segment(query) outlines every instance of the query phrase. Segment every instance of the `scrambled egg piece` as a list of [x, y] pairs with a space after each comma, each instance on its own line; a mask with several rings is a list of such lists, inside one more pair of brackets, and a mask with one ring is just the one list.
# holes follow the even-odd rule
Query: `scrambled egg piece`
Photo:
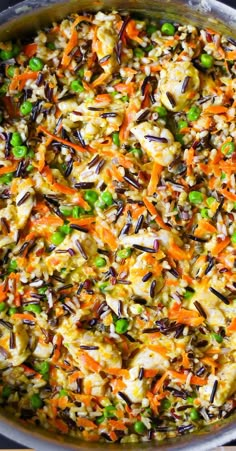
[[[166, 128], [159, 126], [153, 125], [148, 122], [143, 122], [131, 128], [131, 131], [134, 135], [141, 145], [142, 149], [147, 153], [149, 157], [154, 159], [158, 163], [163, 166], [168, 166], [174, 159], [176, 155], [180, 150], [181, 144], [175, 141], [174, 142], [174, 137], [170, 131]], [[158, 139], [156, 141], [150, 137], [155, 137]]]
[[[167, 67], [160, 72], [160, 78], [159, 87], [161, 94], [161, 100], [163, 104], [167, 109], [171, 111], [176, 112], [183, 110], [193, 99], [193, 93], [195, 93], [195, 98], [200, 85], [200, 83], [198, 71], [191, 62], [187, 61], [183, 62], [168, 62]], [[183, 89], [183, 84], [185, 81], [186, 77], [189, 77], [186, 89]], [[174, 99], [174, 103], [172, 104], [169, 99], [167, 92]]]

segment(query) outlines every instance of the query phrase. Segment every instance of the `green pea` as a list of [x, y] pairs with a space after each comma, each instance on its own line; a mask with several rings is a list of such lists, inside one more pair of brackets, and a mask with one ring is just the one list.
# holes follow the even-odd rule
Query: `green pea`
[[100, 195], [102, 196], [100, 196], [102, 200], [107, 206], [111, 206], [113, 203], [113, 199], [112, 195], [109, 191], [105, 191]]
[[102, 293], [105, 293], [107, 288], [109, 284], [108, 282], [104, 282], [100, 284], [99, 283], [99, 288]]
[[118, 134], [118, 132], [114, 132], [112, 135], [112, 140], [115, 145], [120, 146], [119, 132]]
[[177, 133], [175, 136], [176, 140], [177, 141], [181, 143], [183, 145], [184, 145], [184, 141], [183, 136], [181, 133]]
[[52, 243], [56, 246], [60, 245], [64, 240], [65, 238], [65, 234], [58, 231], [53, 233], [51, 239]]
[[220, 178], [221, 180], [225, 180], [227, 177], [225, 173], [223, 172], [222, 171]]
[[0, 88], [0, 96], [4, 96], [6, 93], [8, 89], [8, 84], [6, 81], [5, 84], [4, 82]]
[[4, 387], [3, 385], [2, 393], [2, 397], [5, 399], [9, 398], [9, 397], [11, 394], [12, 390], [10, 386], [9, 385], [5, 385]]
[[65, 235], [67, 235], [71, 233], [71, 229], [69, 224], [65, 224], [61, 226], [58, 229], [58, 231]]
[[28, 165], [26, 169], [28, 171], [26, 172], [31, 172], [34, 168], [34, 166], [30, 164], [31, 165]]
[[95, 204], [95, 207], [98, 208], [102, 209], [106, 208], [106, 204], [103, 202], [101, 198], [97, 200]]
[[6, 306], [5, 302], [0, 302], [0, 312], [3, 312], [6, 308]]
[[48, 288], [47, 286], [43, 286], [43, 287], [38, 288], [38, 293], [41, 294], [45, 294]]
[[184, 296], [185, 300], [186, 298], [187, 300], [192, 298], [194, 294], [194, 292], [187, 289], [186, 290], [183, 296]]
[[72, 212], [72, 207], [64, 206], [60, 206], [59, 209], [61, 213], [65, 216], [71, 216]]
[[22, 140], [21, 136], [19, 132], [13, 132], [10, 142], [10, 143], [13, 147], [20, 146], [21, 146], [23, 141]]
[[189, 404], [193, 404], [194, 402], [194, 398], [192, 397], [187, 397], [187, 403]]
[[8, 313], [10, 316], [18, 312], [18, 308], [16, 307], [10, 307], [8, 311]]
[[153, 51], [154, 46], [152, 45], [150, 45], [144, 48], [145, 53], [149, 53], [152, 49]]
[[48, 42], [46, 45], [46, 47], [50, 49], [51, 50], [55, 50], [56, 48], [54, 43], [52, 42]]
[[107, 418], [114, 418], [115, 416], [114, 411], [116, 411], [116, 408], [112, 405], [108, 405], [110, 406], [106, 406], [104, 409], [104, 417]]
[[204, 218], [208, 218], [209, 217], [208, 213], [208, 209], [206, 208], [202, 208], [200, 212], [200, 213], [203, 219]]
[[200, 60], [203, 67], [208, 69], [212, 68], [212, 67], [214, 64], [214, 60], [213, 56], [206, 53], [204, 53], [200, 56]]
[[212, 204], [217, 200], [213, 197], [208, 197], [206, 200], [207, 205], [210, 207], [212, 206]]
[[173, 24], [171, 23], [164, 23], [161, 28], [162, 35], [163, 34], [169, 36], [173, 36], [175, 33], [175, 28]]
[[135, 57], [140, 58], [144, 57], [145, 53], [144, 52], [141, 48], [138, 47], [133, 50], [134, 54]]
[[130, 257], [132, 253], [132, 249], [130, 248], [125, 248], [117, 251], [117, 256], [121, 259], [125, 259]]
[[105, 259], [99, 256], [97, 258], [96, 256], [94, 263], [97, 268], [101, 268], [105, 266], [106, 266], [107, 263]]
[[91, 206], [93, 206], [97, 200], [98, 199], [98, 195], [96, 191], [92, 190], [88, 190], [86, 191], [85, 192], [84, 198], [86, 201]]
[[156, 25], [150, 24], [148, 24], [146, 28], [146, 32], [149, 37], [155, 32], [157, 31], [157, 29]]
[[31, 70], [37, 72], [37, 71], [41, 71], [43, 68], [44, 64], [42, 60], [40, 58], [36, 57], [31, 57], [33, 58], [30, 58], [29, 62], [29, 66]]
[[8, 67], [6, 71], [7, 76], [11, 78], [14, 76], [15, 71], [17, 67], [12, 65], [8, 66]]
[[190, 416], [191, 420], [195, 421], [199, 419], [200, 417], [199, 412], [194, 408], [193, 407], [190, 411]]
[[33, 394], [30, 399], [30, 403], [32, 408], [35, 410], [36, 410], [43, 407], [43, 402], [39, 395], [37, 394]]
[[127, 332], [129, 325], [129, 321], [127, 319], [123, 318], [119, 319], [118, 319], [115, 324], [115, 329], [116, 333], [121, 334], [123, 334]]
[[61, 389], [59, 393], [59, 397], [61, 397], [68, 396], [68, 392], [64, 389]]
[[132, 152], [134, 156], [138, 159], [142, 157], [143, 155], [143, 153], [141, 149], [139, 148], [134, 148], [133, 150], [132, 148], [130, 152]]
[[163, 106], [159, 106], [155, 108], [155, 111], [159, 114], [157, 115], [161, 118], [166, 118], [167, 114], [167, 111], [165, 107]]
[[85, 90], [81, 81], [82, 80], [74, 80], [73, 82], [72, 80], [70, 87], [72, 91], [80, 93], [84, 91]]
[[105, 417], [106, 416], [102, 415], [96, 418], [96, 424], [100, 424], [103, 423], [104, 419], [105, 421]]
[[203, 200], [203, 194], [201, 192], [195, 191], [193, 191], [189, 193], [189, 201], [194, 204], [198, 204], [202, 202]]
[[11, 50], [1, 50], [0, 53], [0, 59], [4, 61], [5, 61], [12, 58], [13, 56], [13, 49]]
[[22, 145], [23, 146], [19, 146], [13, 147], [12, 152], [15, 158], [22, 158], [26, 156], [28, 148], [26, 146]]
[[182, 128], [187, 128], [188, 126], [188, 125], [187, 121], [183, 120], [181, 120], [177, 123], [179, 124], [177, 125], [179, 130], [184, 129]]
[[118, 91], [114, 91], [109, 93], [110, 96], [114, 97], [118, 94], [120, 93]]
[[213, 338], [218, 342], [216, 343], [222, 343], [223, 342], [223, 338], [220, 334], [214, 333], [211, 334]]
[[128, 102], [129, 100], [129, 96], [127, 95], [123, 96], [122, 96], [121, 100], [124, 102]]
[[27, 304], [29, 305], [25, 305], [23, 308], [24, 311], [29, 311], [35, 313], [39, 313], [37, 314], [41, 313], [42, 309], [40, 305], [38, 304]]
[[233, 233], [231, 237], [231, 242], [234, 244], [236, 244], [236, 231], [234, 232]]
[[12, 173], [8, 173], [3, 175], [0, 177], [0, 183], [4, 184], [8, 184], [12, 181], [13, 177]]
[[195, 121], [199, 118], [201, 113], [201, 109], [198, 106], [194, 105], [196, 106], [192, 106], [189, 110], [187, 114], [187, 117], [190, 122]]
[[45, 377], [43, 378], [47, 377], [50, 369], [50, 366], [49, 362], [45, 361], [38, 363], [35, 367], [36, 371], [43, 375]]
[[146, 428], [145, 424], [141, 421], [136, 421], [134, 424], [134, 431], [138, 434], [142, 434], [146, 432]]
[[16, 271], [16, 270], [18, 266], [16, 260], [11, 260], [8, 265], [8, 272], [12, 272]]
[[72, 212], [72, 217], [74, 218], [78, 218], [82, 215], [85, 214], [85, 210], [82, 207], [78, 206], [74, 206]]
[[26, 115], [30, 114], [33, 108], [33, 106], [31, 102], [27, 100], [24, 102], [23, 102], [20, 108], [20, 111], [22, 115]]
[[35, 152], [31, 149], [28, 149], [27, 153], [27, 157], [28, 155], [32, 160], [35, 156]]
[[13, 44], [12, 49], [13, 57], [15, 57], [19, 54], [20, 50], [20, 48], [17, 44]]
[[166, 398], [162, 400], [161, 403], [161, 409], [163, 410], [167, 410], [171, 407], [171, 403], [169, 399]]
[[223, 144], [221, 148], [221, 152], [225, 155], [230, 155], [234, 152], [235, 148], [235, 146], [234, 142], [227, 142]]

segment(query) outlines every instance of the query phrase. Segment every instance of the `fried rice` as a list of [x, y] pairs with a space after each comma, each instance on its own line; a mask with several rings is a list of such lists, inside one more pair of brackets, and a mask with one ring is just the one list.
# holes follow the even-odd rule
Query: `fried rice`
[[133, 442], [164, 439], [195, 431], [229, 416], [235, 410], [236, 372], [236, 283], [235, 264], [236, 242], [236, 195], [235, 191], [236, 143], [235, 111], [236, 103], [236, 41], [211, 29], [200, 29], [188, 24], [149, 21], [114, 11], [108, 12], [74, 14], [29, 37], [12, 42], [0, 43], [0, 296], [0, 405], [23, 424], [36, 425], [88, 441]]

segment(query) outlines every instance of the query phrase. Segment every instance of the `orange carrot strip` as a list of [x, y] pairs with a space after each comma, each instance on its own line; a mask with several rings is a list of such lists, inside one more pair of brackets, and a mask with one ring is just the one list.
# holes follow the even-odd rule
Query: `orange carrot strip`
[[92, 358], [89, 354], [85, 352], [81, 352], [79, 355], [81, 363], [87, 368], [95, 372], [97, 372], [101, 371], [102, 368], [100, 364]]
[[8, 173], [14, 172], [16, 169], [18, 164], [16, 163], [12, 163], [11, 165], [7, 166], [0, 167], [0, 176]]
[[14, 77], [13, 77], [9, 87], [9, 90], [14, 90], [18, 88], [20, 90], [22, 90], [24, 87], [27, 81], [31, 79], [34, 80], [36, 80], [38, 76], [38, 72], [31, 71], [29, 72], [25, 72]]
[[185, 309], [174, 310], [173, 308], [169, 310], [169, 318], [178, 321], [179, 323], [194, 327], [198, 326], [204, 322], [204, 318], [198, 314], [198, 312], [193, 311]]
[[102, 84], [108, 79], [110, 75], [109, 74], [104, 72], [105, 73], [103, 73], [99, 76], [94, 81], [91, 85], [92, 88], [94, 88], [101, 85]]
[[49, 216], [45, 216], [40, 218], [36, 220], [34, 220], [34, 224], [37, 225], [41, 225], [57, 227], [61, 226], [65, 223], [64, 222], [61, 217], [51, 215]]
[[165, 359], [168, 353], [168, 349], [161, 345], [151, 345], [151, 344], [147, 346], [148, 348], [149, 349], [160, 354], [161, 355], [162, 355]]
[[[184, 373], [180, 373], [176, 371], [172, 370], [168, 370], [169, 374], [173, 377], [177, 379], [183, 383], [185, 383], [187, 379], [188, 375]], [[207, 384], [207, 380], [193, 375], [191, 378], [190, 383], [196, 385], [201, 385], [199, 386], [205, 385]]]
[[96, 96], [95, 99], [96, 102], [102, 102], [111, 103], [112, 99], [111, 95], [107, 94], [100, 94]]
[[230, 238], [228, 237], [225, 238], [225, 239], [217, 243], [212, 250], [212, 256], [218, 256], [225, 248], [226, 247], [227, 247], [230, 242]]
[[5, 300], [7, 297], [7, 293], [6, 293], [4, 284], [0, 286], [0, 302], [6, 301]]
[[211, 105], [205, 109], [204, 112], [204, 113], [211, 114], [222, 114], [227, 113], [228, 109], [227, 107], [216, 105]]
[[236, 194], [235, 194], [231, 192], [226, 189], [221, 189], [220, 192], [224, 197], [231, 201], [235, 202], [236, 200]]
[[86, 418], [80, 417], [78, 417], [77, 421], [77, 425], [80, 426], [88, 428], [90, 428], [95, 429], [99, 427], [92, 421]]
[[147, 378], [151, 378], [155, 377], [158, 373], [158, 370], [150, 369], [145, 369], [144, 372], [144, 377]]
[[143, 200], [146, 207], [150, 213], [151, 215], [155, 216], [155, 220], [161, 229], [162, 228], [166, 230], [169, 230], [169, 228], [164, 222], [154, 206], [145, 196], [143, 199]]
[[127, 428], [127, 426], [120, 420], [109, 420], [109, 425], [113, 428], [117, 430], [126, 430]]
[[152, 195], [155, 193], [159, 180], [159, 177], [163, 168], [162, 166], [155, 162], [154, 162], [150, 180], [148, 186], [147, 190], [147, 194], [151, 196]]
[[225, 53], [226, 59], [228, 60], [232, 60], [236, 59], [236, 50], [232, 51], [230, 51]]
[[226, 331], [227, 331], [227, 335], [231, 335], [229, 334], [236, 332], [236, 318], [233, 318], [230, 324], [227, 328]]
[[126, 27], [125, 32], [130, 39], [134, 40], [139, 43], [142, 43], [142, 38], [141, 40], [138, 36], [140, 32], [141, 31], [136, 28], [136, 23], [133, 19], [129, 21]]
[[66, 68], [70, 63], [72, 58], [71, 53], [73, 49], [77, 46], [78, 40], [78, 34], [76, 28], [73, 28], [71, 36], [65, 48], [65, 50], [62, 57], [61, 64], [63, 68]]
[[[81, 152], [85, 152], [86, 150], [86, 149], [78, 145], [61, 138], [53, 134], [46, 129], [42, 126], [39, 126], [37, 130], [39, 132], [41, 132], [52, 138], [52, 139], [76, 150]], [[93, 151], [90, 149], [89, 147], [89, 151]]]
[[35, 321], [35, 317], [33, 315], [25, 313], [16, 313], [12, 315], [12, 318], [15, 319], [27, 320], [31, 321]]
[[65, 185], [55, 182], [52, 185], [52, 189], [61, 193], [68, 195], [72, 195], [77, 194], [77, 190], [73, 188], [71, 188]]
[[169, 375], [168, 371], [167, 370], [155, 384], [152, 391], [153, 391], [153, 394], [157, 394], [161, 389], [162, 391], [163, 384], [166, 379]]
[[188, 252], [182, 249], [173, 242], [170, 246], [168, 250], [169, 255], [174, 259], [179, 260], [185, 260], [190, 258]]
[[125, 377], [127, 380], [129, 377], [129, 371], [127, 369], [111, 368], [105, 368], [104, 371], [105, 372], [111, 375], [113, 375], [119, 377]]

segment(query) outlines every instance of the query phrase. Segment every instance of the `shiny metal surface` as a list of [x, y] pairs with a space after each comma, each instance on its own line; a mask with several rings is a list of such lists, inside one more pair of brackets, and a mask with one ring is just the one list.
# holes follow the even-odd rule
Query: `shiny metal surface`
[[[96, 11], [102, 9], [113, 9], [136, 11], [148, 16], [173, 19], [178, 22], [188, 22], [203, 27], [208, 27], [216, 29], [225, 34], [236, 37], [236, 0], [234, 9], [216, 0], [83, 0], [26, 0], [21, 3], [0, 13], [0, 39], [5, 40], [28, 33], [37, 28], [47, 25], [52, 21], [61, 19], [70, 12], [81, 10], [89, 10]], [[73, 450], [82, 451], [94, 449], [102, 451], [106, 446], [114, 451], [135, 450], [156, 451], [154, 450], [169, 451], [185, 450], [194, 451], [206, 451], [236, 438], [236, 431], [235, 416], [205, 428], [201, 433], [194, 433], [171, 440], [162, 444], [158, 442], [125, 445], [117, 444], [103, 444], [79, 442], [69, 438], [64, 438], [58, 434], [50, 434], [46, 431], [41, 429], [34, 429], [31, 425], [26, 427], [15, 420], [5, 416], [3, 409], [0, 414], [0, 433], [14, 440], [39, 451], [66, 451]]]

